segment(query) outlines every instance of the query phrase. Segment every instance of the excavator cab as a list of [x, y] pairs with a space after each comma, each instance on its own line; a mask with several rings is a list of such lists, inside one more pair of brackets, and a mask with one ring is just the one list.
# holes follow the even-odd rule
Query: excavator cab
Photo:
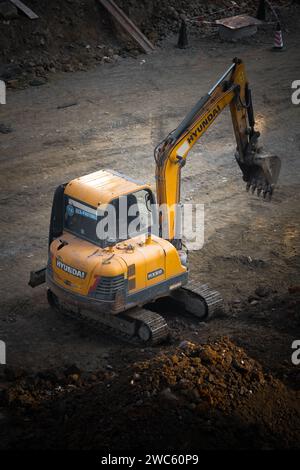
[[123, 194], [113, 199], [107, 204], [99, 205], [97, 209], [87, 206], [84, 201], [75, 201], [66, 194], [64, 198], [64, 228], [68, 231], [103, 248], [107, 247], [145, 233], [151, 233], [152, 219], [152, 210], [153, 204], [148, 204], [149, 199], [154, 201], [154, 196], [151, 190], [147, 189], [141, 189], [133, 193]]
[[[89, 192], [74, 196], [70, 190], [82, 184], [82, 178], [78, 178], [72, 182], [58, 187], [54, 195], [50, 222], [49, 239], [49, 247], [53, 240], [61, 235], [64, 229], [103, 248], [119, 241], [128, 239], [139, 234], [151, 232], [151, 226], [157, 219], [155, 215], [155, 197], [150, 187], [131, 180], [132, 188], [127, 184], [122, 187], [121, 183], [128, 180], [126, 176], [109, 170], [87, 175], [92, 177], [110, 173], [110, 181], [103, 185], [101, 191], [102, 200], [96, 201], [97, 206], [93, 205], [96, 200], [91, 201]], [[110, 190], [112, 176], [119, 177], [119, 185], [114, 191]], [[106, 185], [108, 192], [103, 196]], [[133, 192], [125, 192], [130, 188]]]

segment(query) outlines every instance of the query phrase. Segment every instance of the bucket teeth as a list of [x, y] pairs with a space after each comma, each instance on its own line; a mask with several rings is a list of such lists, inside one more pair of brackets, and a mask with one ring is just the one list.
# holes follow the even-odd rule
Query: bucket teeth
[[263, 184], [255, 179], [250, 180], [252, 181], [247, 182], [246, 186], [246, 190], [247, 192], [251, 191], [252, 194], [256, 193], [258, 197], [262, 196], [265, 199], [271, 199], [274, 190], [274, 186], [270, 184]]
[[273, 189], [272, 185], [269, 185], [265, 187], [263, 191], [263, 198], [267, 199], [265, 198], [271, 199], [273, 193]]
[[252, 185], [251, 189], [252, 193], [253, 195], [256, 189], [256, 183], [255, 181]]

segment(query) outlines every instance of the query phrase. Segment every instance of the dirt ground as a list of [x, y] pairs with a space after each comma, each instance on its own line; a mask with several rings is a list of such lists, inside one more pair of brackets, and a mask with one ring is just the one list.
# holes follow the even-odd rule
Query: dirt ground
[[[7, 364], [12, 373], [20, 368], [35, 373], [42, 370], [63, 368], [73, 364], [86, 373], [101, 370], [118, 372], [138, 361], [143, 361], [179, 345], [184, 339], [198, 343], [208, 343], [225, 336], [258, 362], [265, 373], [269, 373], [285, 387], [280, 396], [299, 403], [300, 368], [291, 364], [292, 342], [300, 338], [299, 295], [287, 291], [291, 287], [300, 285], [300, 236], [299, 201], [300, 107], [291, 103], [291, 82], [300, 78], [299, 45], [299, 29], [291, 28], [285, 35], [286, 50], [275, 54], [271, 49], [273, 37], [265, 33], [259, 38], [237, 44], [193, 38], [187, 50], [174, 49], [175, 38], [170, 38], [163, 47], [150, 56], [120, 58], [119, 63], [108, 63], [91, 70], [65, 74], [56, 72], [44, 86], [8, 91], [7, 104], [0, 109], [0, 123], [12, 128], [11, 133], [1, 134], [0, 175], [0, 269], [1, 279], [0, 338], [7, 344]], [[270, 203], [246, 192], [233, 156], [235, 145], [229, 111], [225, 111], [194, 149], [183, 172], [183, 200], [205, 204], [205, 243], [203, 249], [190, 253], [191, 274], [221, 291], [226, 303], [224, 313], [206, 323], [197, 324], [194, 319], [182, 315], [169, 304], [160, 303], [153, 308], [164, 312], [173, 332], [170, 342], [160, 347], [139, 349], [80, 323], [75, 323], [50, 310], [43, 286], [33, 290], [27, 284], [30, 271], [44, 266], [47, 258], [48, 227], [53, 193], [56, 186], [77, 176], [108, 167], [154, 184], [154, 168], [153, 150], [157, 143], [168, 134], [229, 65], [236, 55], [244, 60], [252, 87], [257, 124], [264, 146], [283, 160], [279, 185]], [[296, 418], [293, 424], [298, 430], [287, 443], [287, 447], [296, 446], [300, 423]], [[11, 414], [0, 407], [0, 419], [9, 423]], [[288, 426], [292, 405], [284, 416], [278, 418]], [[279, 440], [267, 440], [266, 447], [279, 446]], [[294, 17], [294, 26], [300, 19], [299, 15]]]

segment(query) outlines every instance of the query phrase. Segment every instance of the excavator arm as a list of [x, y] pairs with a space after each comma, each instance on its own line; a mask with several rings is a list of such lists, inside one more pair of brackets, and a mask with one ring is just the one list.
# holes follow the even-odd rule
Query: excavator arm
[[167, 227], [168, 239], [174, 242], [176, 209], [180, 201], [180, 183], [181, 169], [185, 164], [188, 153], [224, 109], [229, 105], [230, 109], [237, 146], [235, 157], [239, 165], [248, 189], [257, 190], [258, 196], [261, 192], [264, 197], [271, 196], [280, 171], [280, 161], [279, 157], [264, 154], [258, 144], [259, 132], [254, 129], [255, 125], [251, 94], [246, 76], [244, 65], [240, 59], [235, 59], [230, 67], [206, 95], [202, 97], [177, 128], [168, 135], [166, 139], [157, 146], [155, 150], [157, 196], [158, 204], [168, 208], [162, 217], [161, 226]]

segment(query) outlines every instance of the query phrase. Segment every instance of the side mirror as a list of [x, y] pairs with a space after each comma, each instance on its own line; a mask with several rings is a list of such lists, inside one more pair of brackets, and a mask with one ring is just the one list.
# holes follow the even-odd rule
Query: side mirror
[[148, 211], [151, 212], [152, 210], [151, 203], [152, 205], [152, 200], [151, 196], [148, 191], [145, 196], [145, 203]]

